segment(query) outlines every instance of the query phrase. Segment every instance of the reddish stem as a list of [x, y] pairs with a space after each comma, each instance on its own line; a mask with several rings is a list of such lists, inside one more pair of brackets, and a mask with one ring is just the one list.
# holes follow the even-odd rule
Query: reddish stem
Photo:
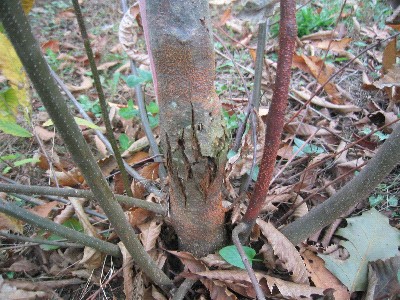
[[277, 75], [274, 89], [273, 98], [266, 123], [266, 130], [264, 150], [257, 182], [256, 181], [255, 189], [246, 212], [242, 221], [247, 224], [251, 225], [250, 228], [254, 225], [262, 207], [269, 188], [276, 159], [277, 152], [279, 148], [283, 129], [285, 112], [287, 106], [287, 102], [291, 73], [291, 69], [293, 53], [295, 49], [295, 42], [297, 34], [297, 30], [295, 14], [296, 9], [294, 0], [280, 0], [281, 12], [279, 39], [280, 50], [279, 51], [277, 69]]

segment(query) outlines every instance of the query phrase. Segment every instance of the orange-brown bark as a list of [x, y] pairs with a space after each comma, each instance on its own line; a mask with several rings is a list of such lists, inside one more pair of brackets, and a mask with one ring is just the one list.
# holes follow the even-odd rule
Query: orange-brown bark
[[151, 57], [154, 80], [160, 111], [160, 125], [162, 144], [169, 180], [170, 204], [170, 218], [178, 236], [181, 249], [189, 251], [197, 255], [205, 255], [221, 247], [224, 242], [224, 211], [222, 207], [221, 190], [226, 152], [226, 134], [219, 100], [214, 90], [214, 57], [209, 24], [208, 1], [160, 0], [140, 1], [141, 9], [147, 44]]

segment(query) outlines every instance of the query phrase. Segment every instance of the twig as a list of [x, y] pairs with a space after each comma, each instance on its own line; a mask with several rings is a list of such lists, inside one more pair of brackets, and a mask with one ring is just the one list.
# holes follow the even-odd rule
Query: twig
[[115, 137], [114, 138], [113, 129], [109, 117], [109, 108], [105, 98], [104, 92], [102, 86], [99, 75], [94, 58], [93, 52], [90, 44], [90, 40], [86, 30], [86, 26], [84, 20], [78, 0], [72, 0], [76, 16], [80, 30], [86, 52], [89, 62], [92, 73], [93, 78], [98, 95], [99, 101], [101, 108], [103, 120], [106, 128], [106, 133], [114, 153], [114, 156], [117, 162], [121, 175], [125, 191], [129, 197], [133, 197], [133, 194], [130, 185], [127, 172], [126, 172], [121, 155], [118, 148]]
[[[45, 204], [45, 202], [41, 200], [28, 196], [22, 195], [17, 193], [13, 193], [10, 195], [12, 195], [23, 200], [36, 205], [41, 205]], [[92, 210], [93, 209], [84, 208], [84, 211], [89, 214], [95, 216], [104, 220], [108, 219], [105, 215], [101, 214], [96, 211]], [[71, 203], [67, 200], [62, 198], [50, 196], [45, 196], [47, 199], [65, 204], [69, 204]], [[0, 179], [1, 179], [12, 184], [18, 184], [17, 182], [1, 175], [0, 174]]]
[[[57, 82], [60, 87], [74, 105], [78, 111], [81, 116], [86, 120], [91, 122], [91, 119], [85, 111], [80, 104], [68, 89], [63, 82], [55, 72], [49, 67], [50, 72], [52, 76]], [[155, 194], [158, 196], [163, 196], [159, 189], [154, 186], [150, 181], [144, 178], [130, 166], [127, 162], [123, 161], [124, 166], [127, 172], [136, 180], [146, 188], [146, 190]], [[113, 156], [114, 152], [108, 140], [101, 131], [95, 129], [95, 133], [104, 144], [109, 152], [110, 152]]]
[[279, 43], [280, 47], [278, 56], [277, 73], [272, 102], [266, 123], [265, 144], [257, 182], [247, 209], [242, 221], [247, 224], [243, 238], [247, 239], [250, 233], [251, 229], [254, 225], [262, 207], [267, 194], [276, 159], [276, 154], [279, 148], [284, 122], [284, 117], [287, 104], [287, 100], [291, 75], [291, 70], [292, 58], [295, 46], [295, 39], [297, 35], [297, 31], [295, 15], [295, 1], [291, 0], [285, 1], [281, 0], [281, 15], [279, 39]]
[[[30, 195], [34, 194], [47, 195], [59, 196], [68, 197], [76, 197], [87, 198], [93, 200], [97, 199], [96, 198], [93, 193], [89, 190], [70, 189], [62, 188], [57, 188], [41, 186], [27, 186], [19, 184], [4, 184], [0, 183], [0, 191], [12, 193], [17, 193]], [[122, 195], [115, 195], [115, 197], [119, 202], [130, 206], [139, 207], [152, 211], [158, 214], [164, 215], [166, 214], [166, 210], [162, 205], [150, 202], [135, 198]], [[68, 200], [64, 202], [69, 203]]]
[[18, 241], [27, 242], [32, 243], [24, 246], [32, 246], [42, 244], [58, 246], [58, 247], [65, 248], [71, 247], [76, 248], [81, 248], [85, 246], [73, 243], [66, 243], [58, 241], [54, 241], [46, 240], [38, 238], [33, 238], [22, 236], [12, 234], [4, 232], [5, 231], [0, 231], [0, 236], [1, 236]]
[[258, 299], [261, 300], [265, 300], [265, 297], [263, 292], [255, 275], [254, 271], [251, 266], [248, 260], [248, 258], [243, 248], [239, 238], [239, 234], [244, 233], [249, 230], [247, 227], [250, 225], [243, 223], [241, 223], [235, 227], [232, 232], [232, 239], [239, 253], [245, 267], [248, 273], [250, 279], [255, 290]]
[[[117, 203], [114, 196], [83, 136], [70, 111], [68, 106], [55, 81], [51, 76], [46, 62], [32, 33], [27, 18], [22, 9], [20, 1], [4, 0], [0, 2], [0, 18], [9, 38], [42, 102], [48, 112], [74, 161], [78, 166], [100, 205], [113, 225], [117, 234], [123, 242], [135, 261], [156, 284], [163, 286], [171, 286], [172, 282], [158, 266], [144, 249], [130, 224], [126, 218], [122, 209]], [[83, 234], [84, 242], [92, 237]], [[10, 206], [2, 205], [2, 210]], [[14, 214], [13, 210], [6, 213]], [[28, 216], [27, 221], [31, 221]]]
[[58, 235], [73, 241], [82, 245], [87, 246], [102, 252], [113, 256], [120, 257], [121, 253], [118, 246], [104, 241], [97, 238], [86, 235], [77, 231], [64, 226], [53, 222], [47, 218], [43, 218], [28, 211], [12, 203], [0, 200], [0, 212], [2, 212], [25, 222], [43, 229], [48, 230], [57, 234]]
[[185, 279], [174, 294], [172, 300], [180, 300], [184, 299], [185, 296], [192, 286], [197, 280], [195, 280], [187, 278], [188, 279]]
[[266, 41], [266, 33], [269, 26], [269, 19], [264, 23], [259, 24], [259, 31], [257, 45], [256, 55], [254, 83], [252, 94], [252, 98], [249, 98], [248, 104], [245, 110], [246, 117], [244, 121], [240, 123], [237, 131], [235, 140], [234, 145], [232, 149], [235, 153], [240, 149], [242, 137], [245, 131], [246, 126], [248, 117], [251, 112], [254, 108], [257, 113], [259, 109], [260, 97], [261, 86], [262, 72], [262, 68], [264, 59], [264, 52]]
[[[155, 139], [152, 132], [149, 122], [145, 105], [142, 89], [140, 85], [135, 85], [136, 101], [139, 109], [140, 117], [144, 131], [149, 142], [149, 145], [151, 149], [153, 154], [156, 155], [155, 161], [160, 163], [159, 174], [161, 179], [165, 179], [166, 175], [166, 171], [163, 164], [163, 160], [160, 154], [159, 148]], [[130, 65], [131, 71], [133, 75], [138, 76], [137, 69], [134, 60], [130, 57]], [[128, 11], [127, 0], [121, 0], [122, 10], [124, 14]]]

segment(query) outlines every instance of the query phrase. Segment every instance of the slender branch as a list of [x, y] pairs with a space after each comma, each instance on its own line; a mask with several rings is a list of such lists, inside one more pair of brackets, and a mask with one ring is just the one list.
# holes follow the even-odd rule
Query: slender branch
[[[245, 111], [246, 116], [248, 116], [254, 108], [258, 113], [260, 102], [261, 83], [262, 75], [262, 70], [264, 58], [264, 52], [266, 41], [266, 37], [267, 29], [269, 22], [268, 18], [266, 22], [259, 25], [257, 47], [256, 52], [255, 73], [253, 90], [251, 99], [248, 104]], [[240, 124], [236, 134], [234, 145], [232, 149], [235, 153], [240, 149], [242, 137], [245, 131], [246, 126], [248, 117], [246, 117], [244, 121]]]
[[[81, 105], [72, 94], [68, 89], [63, 82], [55, 72], [49, 67], [50, 72], [53, 78], [55, 79], [62, 90], [67, 96], [71, 101], [79, 112], [79, 113], [86, 121], [91, 121], [91, 119]], [[146, 190], [155, 194], [158, 196], [163, 196], [159, 189], [154, 186], [150, 181], [144, 178], [127, 163], [128, 162], [123, 161], [124, 166], [127, 172], [136, 180], [146, 188]], [[104, 144], [109, 152], [110, 152], [113, 156], [114, 152], [108, 140], [101, 131], [95, 129], [95, 133], [98, 137]]]
[[97, 238], [86, 235], [77, 231], [56, 223], [46, 218], [43, 218], [30, 212], [25, 209], [18, 206], [12, 203], [0, 200], [0, 211], [6, 214], [26, 222], [27, 223], [52, 232], [58, 235], [82, 245], [89, 247], [116, 257], [121, 257], [121, 253], [118, 246], [108, 242], [106, 242]]
[[[0, 191], [4, 192], [13, 193], [17, 193], [29, 195], [35, 194], [44, 195], [49, 195], [67, 197], [78, 197], [96, 200], [95, 195], [91, 191], [87, 190], [72, 189], [62, 188], [57, 188], [41, 186], [27, 186], [19, 184], [4, 184], [0, 183]], [[164, 215], [166, 214], [166, 209], [162, 205], [150, 202], [143, 200], [122, 195], [115, 195], [116, 200], [121, 203], [134, 207], [140, 207], [159, 214]], [[70, 202], [64, 201], [68, 203]]]
[[[172, 282], [160, 269], [144, 249], [130, 224], [126, 218], [122, 209], [117, 203], [91, 152], [62, 95], [55, 81], [51, 76], [46, 62], [43, 57], [40, 49], [31, 31], [30, 26], [19, 1], [9, 0], [2, 0], [0, 4], [0, 19], [18, 55], [38, 94], [55, 125], [73, 159], [78, 166], [97, 200], [114, 227], [116, 232], [136, 262], [155, 283], [162, 286], [170, 286]], [[91, 238], [85, 235], [86, 239]]]
[[[45, 202], [42, 200], [37, 199], [29, 196], [25, 196], [20, 194], [14, 193], [12, 193], [12, 195], [23, 200], [36, 205], [43, 205]], [[105, 220], [106, 219], [108, 219], [105, 215], [101, 214], [96, 211], [92, 210], [93, 209], [84, 208], [84, 211], [89, 214]], [[65, 204], [69, 204], [71, 203], [67, 200], [62, 198], [50, 196], [46, 196], [47, 199]], [[14, 184], [18, 184], [17, 182], [1, 175], [0, 174], [0, 179], [4, 180], [7, 182]]]
[[103, 89], [101, 83], [99, 75], [94, 58], [93, 52], [90, 44], [90, 40], [86, 30], [86, 26], [84, 20], [78, 0], [72, 0], [73, 5], [83, 41], [86, 52], [92, 73], [93, 78], [98, 95], [100, 106], [101, 106], [102, 116], [106, 128], [106, 132], [109, 141], [113, 150], [115, 159], [116, 159], [121, 175], [124, 187], [125, 190], [128, 196], [133, 197], [133, 194], [130, 185], [127, 173], [123, 164], [123, 161], [120, 153], [113, 133], [113, 129], [109, 117], [109, 107], [106, 101]]
[[188, 291], [197, 280], [190, 279], [186, 278], [181, 284], [177, 290], [174, 294], [172, 300], [183, 300]]
[[349, 182], [330, 198], [312, 210], [306, 215], [298, 219], [282, 229], [282, 233], [294, 244], [296, 245], [314, 233], [333, 222], [354, 205], [368, 196], [374, 189], [400, 162], [400, 125], [397, 125], [389, 137], [378, 150], [376, 154], [360, 172]]
[[54, 241], [46, 240], [38, 238], [33, 238], [22, 236], [12, 234], [1, 231], [0, 232], [0, 236], [1, 236], [18, 241], [33, 243], [34, 244], [29, 244], [28, 246], [38, 245], [39, 244], [52, 245], [57, 246], [63, 248], [73, 247], [76, 248], [81, 248], [84, 246], [73, 243], [67, 243], [59, 241]]
[[263, 205], [268, 190], [274, 167], [283, 129], [285, 112], [287, 105], [287, 100], [291, 75], [291, 70], [292, 58], [295, 47], [295, 40], [297, 35], [297, 31], [295, 15], [295, 0], [285, 1], [281, 0], [281, 16], [279, 38], [279, 43], [280, 47], [278, 56], [277, 73], [272, 102], [266, 123], [265, 144], [257, 182], [246, 212], [242, 220], [244, 223], [248, 224], [242, 238], [247, 239], [259, 213]]
[[265, 297], [263, 292], [256, 277], [253, 269], [248, 260], [248, 258], [244, 250], [239, 238], [239, 234], [240, 234], [247, 231], [249, 225], [244, 223], [241, 223], [233, 229], [232, 234], [232, 239], [238, 251], [243, 262], [256, 293], [258, 299], [261, 300], [265, 300]]

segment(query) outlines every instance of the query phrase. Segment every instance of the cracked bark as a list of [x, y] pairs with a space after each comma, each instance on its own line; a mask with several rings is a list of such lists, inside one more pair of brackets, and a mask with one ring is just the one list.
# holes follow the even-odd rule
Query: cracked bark
[[224, 167], [226, 157], [227, 139], [219, 101], [214, 89], [215, 66], [208, 8], [208, 1], [160, 0], [147, 1], [141, 0], [140, 4], [147, 45], [149, 50], [155, 86], [160, 109], [161, 142], [166, 160], [166, 166], [169, 177], [170, 207], [170, 220], [178, 236], [181, 250], [189, 251], [198, 256], [205, 255], [223, 246], [225, 240], [224, 221], [225, 212], [222, 206], [221, 186], [223, 181]]

